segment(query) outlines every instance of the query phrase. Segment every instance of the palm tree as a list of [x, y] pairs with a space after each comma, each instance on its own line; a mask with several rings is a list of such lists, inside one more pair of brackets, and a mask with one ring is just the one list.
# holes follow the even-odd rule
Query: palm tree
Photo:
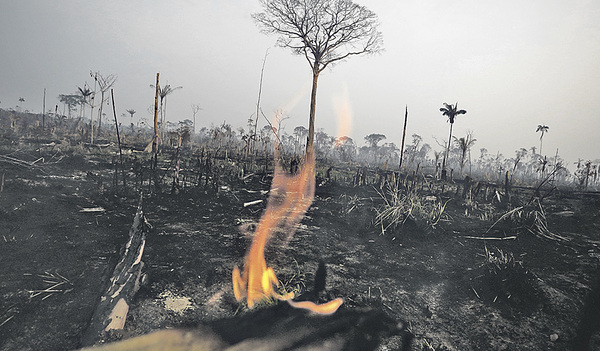
[[[167, 84], [161, 89], [159, 85], [159, 89], [160, 104], [161, 116], [161, 138], [164, 138], [164, 133], [165, 129], [164, 129], [166, 117], [166, 100], [167, 96], [174, 92], [176, 90], [184, 88], [181, 86], [176, 87], [172, 87], [168, 84]], [[155, 89], [155, 85], [151, 85], [149, 86]]]
[[549, 128], [547, 125], [538, 125], [536, 131], [541, 133], [540, 140], [540, 145], [539, 154], [542, 155], [542, 144], [543, 140], [542, 140], [545, 133], [548, 132]]
[[461, 175], [463, 175], [463, 171], [466, 159], [467, 153], [469, 156], [469, 163], [470, 161], [470, 150], [476, 141], [473, 137], [472, 132], [468, 132], [466, 137], [458, 138], [454, 137], [454, 142], [458, 147], [461, 153], [460, 158], [460, 165]]
[[87, 87], [87, 83], [85, 86], [84, 84], [84, 88], [78, 87], [79, 92], [81, 96], [82, 116], [85, 117], [85, 104], [87, 103], [87, 99], [93, 92]]
[[458, 110], [457, 103], [453, 105], [444, 103], [444, 107], [440, 108], [440, 112], [445, 116], [447, 116], [450, 124], [450, 131], [448, 143], [446, 152], [443, 159], [442, 170], [442, 179], [446, 180], [446, 161], [449, 153], [450, 145], [452, 137], [452, 132], [453, 124], [455, 120], [456, 116], [467, 113], [467, 110]]
[[129, 116], [133, 119], [134, 114], [138, 111], [136, 111], [133, 109], [127, 109], [129, 110], [125, 110], [131, 115]]

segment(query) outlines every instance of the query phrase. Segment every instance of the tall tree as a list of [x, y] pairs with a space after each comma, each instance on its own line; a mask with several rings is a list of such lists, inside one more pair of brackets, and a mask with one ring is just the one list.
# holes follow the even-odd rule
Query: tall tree
[[312, 87], [310, 105], [308, 139], [306, 149], [312, 154], [314, 141], [317, 85], [319, 75], [327, 66], [355, 55], [376, 53], [382, 49], [382, 36], [378, 29], [379, 22], [376, 14], [365, 7], [354, 3], [350, 0], [260, 0], [264, 11], [251, 15], [265, 34], [279, 34], [277, 45], [292, 49], [293, 53], [304, 56], [310, 65], [312, 72]]
[[445, 116], [447, 116], [450, 124], [450, 131], [447, 146], [446, 152], [443, 159], [442, 168], [442, 179], [446, 179], [446, 163], [448, 156], [450, 148], [452, 137], [452, 132], [453, 124], [455, 120], [456, 116], [467, 113], [467, 110], [458, 110], [458, 103], [453, 104], [455, 105], [444, 103], [444, 107], [440, 108], [440, 112]]
[[546, 132], [548, 132], [549, 128], [547, 125], [538, 125], [536, 131], [541, 133], [540, 138], [540, 145], [539, 154], [542, 155], [542, 147], [543, 137]]

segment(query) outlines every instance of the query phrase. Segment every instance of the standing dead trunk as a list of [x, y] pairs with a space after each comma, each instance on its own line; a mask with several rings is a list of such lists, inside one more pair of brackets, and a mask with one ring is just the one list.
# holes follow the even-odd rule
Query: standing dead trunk
[[257, 127], [260, 109], [260, 105], [262, 89], [263, 82], [264, 70], [268, 53], [268, 48], [265, 54], [261, 70], [260, 80], [256, 111], [256, 115], [254, 123], [254, 130], [252, 135], [251, 144], [249, 148], [249, 153], [252, 153], [254, 158], [255, 149], [256, 147], [257, 131]]
[[405, 141], [406, 131], [407, 124], [407, 120], [408, 114], [407, 106], [406, 104], [405, 115], [403, 130], [403, 133], [401, 146], [400, 155], [399, 167], [399, 171], [401, 171], [401, 167], [403, 162], [403, 158]]
[[46, 93], [46, 88], [44, 88], [43, 100], [42, 117], [42, 131], [44, 131], [45, 127], [45, 111]]
[[101, 89], [101, 99], [98, 112], [98, 126], [97, 130], [98, 138], [100, 138], [101, 128], [102, 116], [104, 99], [104, 95], [105, 91]]
[[[121, 169], [123, 178], [123, 190], [124, 188], [125, 190], [126, 186], [125, 174], [123, 166], [123, 157], [120, 137], [119, 128], [118, 122], [116, 114], [116, 110], [114, 98], [114, 93], [112, 87], [111, 89], [111, 96], [115, 125], [117, 137], [119, 152], [119, 168]], [[118, 170], [116, 170], [115, 173], [115, 185], [117, 188], [118, 184]]]
[[94, 144], [94, 124], [93, 119], [94, 105], [94, 101], [96, 92], [96, 88], [98, 80], [97, 77], [97, 73], [95, 73], [93, 77], [95, 82], [94, 85], [94, 92], [91, 99], [91, 105], [90, 124], [90, 144]]
[[152, 143], [152, 151], [156, 158], [158, 151], [159, 130], [158, 127], [158, 109], [159, 87], [159, 73], [157, 73], [156, 78], [155, 93], [154, 116], [154, 135]]
[[177, 147], [175, 155], [175, 168], [173, 176], [172, 186], [171, 190], [172, 194], [177, 194], [179, 191], [179, 183], [180, 163], [181, 155], [182, 135], [179, 133], [177, 133]]

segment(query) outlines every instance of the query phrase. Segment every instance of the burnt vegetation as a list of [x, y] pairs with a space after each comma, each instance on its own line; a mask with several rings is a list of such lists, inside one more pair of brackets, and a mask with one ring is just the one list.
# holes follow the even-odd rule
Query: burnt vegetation
[[[366, 315], [383, 312], [388, 319], [408, 322], [401, 330], [387, 324], [378, 331], [351, 331], [355, 333], [376, 333], [378, 344], [400, 347], [410, 339], [413, 349], [475, 349], [513, 344], [538, 349], [570, 347], [571, 341], [594, 346], [597, 321], [581, 306], [595, 304], [594, 292], [590, 293], [597, 270], [598, 240], [590, 229], [598, 225], [595, 162], [580, 162], [574, 174], [562, 167], [560, 156], [545, 165], [534, 150], [519, 149], [512, 160], [481, 150], [480, 156], [471, 158], [463, 140], [437, 152], [415, 133], [405, 147], [403, 169], [397, 169], [400, 150], [382, 134], [367, 134], [364, 146], [358, 147], [351, 138], [334, 138], [319, 130], [314, 141], [317, 161], [316, 197], [291, 244], [283, 248], [285, 233], [275, 236], [267, 249], [266, 259], [279, 269], [280, 293], [295, 292], [297, 296], [309, 296], [316, 302], [344, 297], [341, 318], [351, 311], [365, 311]], [[11, 212], [22, 186], [61, 192], [61, 185], [49, 186], [49, 176], [59, 171], [78, 172], [91, 202], [129, 214], [118, 220], [126, 222], [140, 194], [145, 198], [145, 211], [153, 228], [148, 237], [142, 286], [133, 301], [124, 334], [110, 334], [109, 341], [162, 328], [215, 323], [212, 330], [224, 330], [243, 312], [227, 290], [232, 266], [240, 263], [264, 205], [276, 161], [291, 173], [302, 162], [307, 130], [295, 127], [291, 134], [268, 125], [254, 132], [254, 120], [237, 129], [226, 123], [201, 128], [194, 134], [190, 120], [167, 125], [156, 157], [146, 149], [154, 134], [151, 128], [142, 123], [120, 128], [120, 148], [114, 126], [104, 125], [91, 144], [89, 119], [46, 114], [43, 125], [40, 114], [0, 109], [2, 179], [0, 197], [4, 219], [17, 223], [20, 209]], [[48, 272], [29, 270], [26, 277], [53, 277], [28, 290], [15, 284], [0, 311], [0, 330], [8, 348], [26, 343], [15, 331], [33, 306], [51, 305], [57, 297], [78, 300], [78, 282], [57, 263]], [[165, 291], [194, 297], [185, 312], [172, 312], [168, 304], [161, 305], [162, 313], [148, 306], [165, 301]], [[14, 223], [2, 231], [2, 250], [36, 241], [25, 237]], [[79, 345], [81, 334], [86, 327], [85, 317], [73, 332], [69, 348]], [[479, 325], [471, 335], [459, 327], [457, 316]], [[442, 179], [441, 157], [446, 152], [447, 180]], [[107, 255], [109, 264], [118, 258], [117, 250]], [[177, 226], [190, 228], [194, 233], [177, 233]], [[240, 336], [232, 339], [222, 332], [225, 342], [238, 343]], [[122, 246], [123, 239], [102, 239]], [[483, 326], [479, 318], [497, 318]], [[328, 252], [314, 245], [336, 246]], [[337, 330], [339, 321], [322, 328]], [[325, 261], [330, 268], [325, 285]], [[269, 309], [272, 304], [260, 304], [258, 309]], [[32, 329], [43, 339], [44, 330]], [[495, 333], [507, 335], [499, 342]], [[187, 244], [175, 239], [183, 235]], [[278, 159], [272, 154], [277, 145]]]
[[[598, 160], [579, 160], [570, 166], [558, 155], [542, 155], [543, 138], [552, 129], [538, 124], [541, 145], [517, 149], [512, 157], [475, 148], [478, 142], [473, 131], [457, 137], [453, 123], [468, 124], [469, 113], [455, 104], [444, 103], [439, 111], [449, 124], [448, 141], [432, 147], [418, 134], [406, 135], [406, 123], [400, 147], [376, 130], [364, 137], [364, 145], [346, 135], [333, 136], [315, 127], [317, 85], [320, 72], [350, 57], [381, 52], [383, 42], [375, 13], [348, 0], [260, 0], [263, 11], [252, 16], [263, 32], [278, 35], [278, 44], [307, 59], [313, 75], [308, 125], [286, 130], [282, 122], [290, 117], [278, 110], [271, 119], [262, 112], [259, 95], [255, 113], [247, 120], [204, 125], [195, 122], [200, 105], [191, 104], [192, 121], [167, 114], [167, 97], [184, 87], [161, 84], [157, 73], [154, 102], [146, 112], [115, 106], [114, 86], [118, 76], [91, 72], [92, 83], [58, 97], [59, 105], [37, 114], [23, 109], [22, 96], [15, 107], [0, 110], [0, 350], [38, 349], [67, 350], [105, 343], [96, 350], [129, 350], [142, 344], [169, 350], [185, 341], [205, 349], [444, 350], [588, 350], [600, 348], [597, 280], [600, 255]], [[259, 271], [270, 273], [258, 278], [243, 266], [256, 237], [266, 238], [267, 245], [255, 250]], [[282, 210], [273, 227], [260, 235], [267, 204]], [[309, 184], [302, 190], [277, 181], [281, 170]], [[292, 306], [328, 307], [332, 301], [336, 307], [318, 316]], [[281, 300], [292, 295], [298, 298], [289, 304]], [[312, 156], [316, 159], [314, 185], [312, 174]], [[292, 208], [285, 205], [294, 200], [303, 206]]]

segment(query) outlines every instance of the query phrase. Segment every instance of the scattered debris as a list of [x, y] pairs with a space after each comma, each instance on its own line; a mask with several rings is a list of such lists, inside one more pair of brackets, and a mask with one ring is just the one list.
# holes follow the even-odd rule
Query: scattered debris
[[192, 308], [192, 301], [189, 297], [177, 295], [172, 292], [168, 290], [163, 292], [158, 296], [162, 301], [166, 310], [178, 314], [183, 314], [187, 310]]
[[80, 212], [88, 213], [101, 212], [105, 212], [106, 210], [104, 208], [100, 207], [94, 207], [90, 208], [84, 208], [79, 211]]
[[258, 204], [263, 202], [263, 200], [261, 199], [257, 200], [244, 203], [243, 207], [246, 207]]

